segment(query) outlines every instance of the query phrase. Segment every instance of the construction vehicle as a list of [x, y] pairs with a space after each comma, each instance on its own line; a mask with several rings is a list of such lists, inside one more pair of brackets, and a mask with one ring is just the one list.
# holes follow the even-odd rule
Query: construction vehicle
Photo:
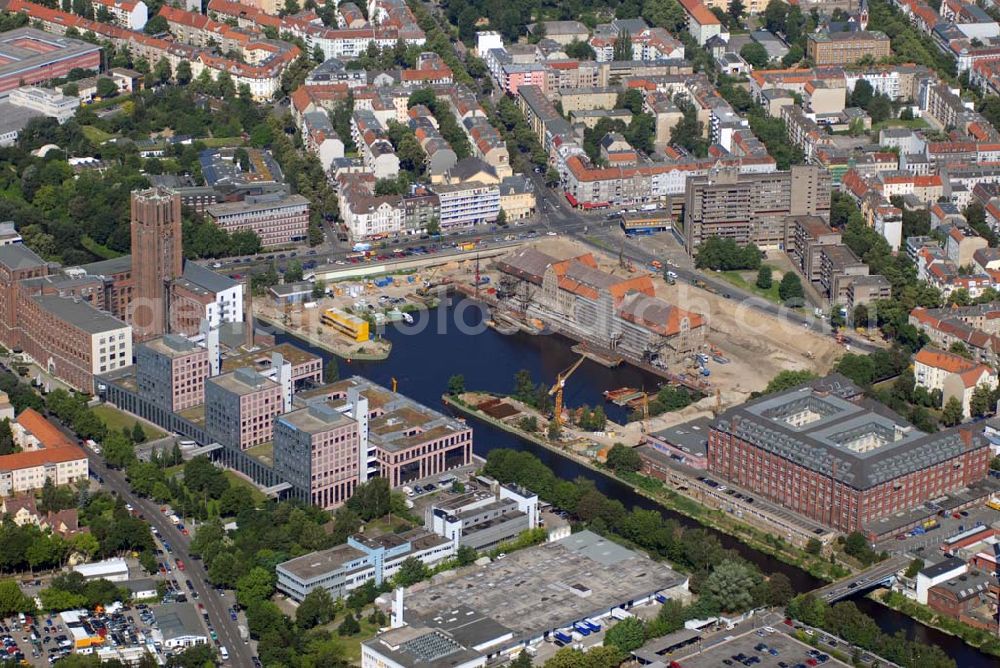
[[563, 395], [565, 384], [568, 379], [579, 367], [586, 358], [582, 355], [574, 364], [564, 371], [558, 374], [556, 381], [549, 392], [549, 396], [555, 396], [553, 419], [556, 424], [561, 427], [562, 423]]
[[650, 266], [655, 269], [658, 270], [662, 270], [663, 266], [661, 262], [655, 259], [650, 262]]

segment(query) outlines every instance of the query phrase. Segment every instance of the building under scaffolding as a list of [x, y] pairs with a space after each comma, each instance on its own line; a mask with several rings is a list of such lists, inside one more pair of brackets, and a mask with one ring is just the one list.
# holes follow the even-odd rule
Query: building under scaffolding
[[674, 363], [694, 352], [705, 342], [706, 324], [702, 316], [683, 310], [656, 297], [651, 277], [645, 273], [621, 278], [600, 270], [591, 254], [560, 260], [530, 247], [517, 250], [496, 263], [501, 275], [497, 296], [501, 308], [518, 314], [525, 318], [536, 318], [542, 322], [581, 340], [644, 362], [667, 364]]

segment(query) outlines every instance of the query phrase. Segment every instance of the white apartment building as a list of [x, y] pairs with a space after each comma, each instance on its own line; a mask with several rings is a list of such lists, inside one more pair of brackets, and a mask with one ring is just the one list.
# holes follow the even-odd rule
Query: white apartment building
[[67, 485], [89, 476], [89, 469], [87, 455], [82, 449], [74, 445], [69, 445], [62, 447], [22, 452], [0, 457], [0, 496], [4, 496], [35, 491], [43, 488], [48, 479], [57, 485]]
[[440, 229], [447, 229], [470, 226], [481, 223], [495, 222], [500, 210], [500, 197], [499, 186], [495, 184], [487, 185], [475, 181], [471, 182], [451, 185], [445, 184], [434, 186], [434, 192], [438, 195], [440, 202]]
[[148, 20], [148, 8], [142, 0], [135, 1], [129, 0], [90, 0], [96, 16], [102, 6], [112, 15], [119, 26], [134, 31], [142, 31]]

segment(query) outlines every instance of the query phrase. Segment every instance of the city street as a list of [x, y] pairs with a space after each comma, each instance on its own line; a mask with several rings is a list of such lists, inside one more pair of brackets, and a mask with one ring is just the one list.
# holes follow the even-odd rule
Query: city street
[[220, 642], [229, 652], [231, 665], [243, 667], [252, 665], [252, 652], [249, 644], [245, 644], [240, 638], [237, 622], [231, 620], [228, 609], [231, 605], [226, 598], [207, 583], [207, 574], [202, 562], [192, 558], [189, 552], [190, 537], [182, 534], [160, 510], [160, 506], [152, 501], [140, 498], [133, 493], [122, 472], [108, 468], [99, 457], [91, 457], [90, 468], [103, 478], [103, 485], [143, 514], [147, 523], [159, 532], [162, 540], [170, 544], [172, 553], [167, 556], [173, 568], [176, 559], [181, 559], [186, 566], [183, 572], [173, 571], [182, 587], [185, 579], [190, 579], [199, 597], [197, 603], [203, 604]]

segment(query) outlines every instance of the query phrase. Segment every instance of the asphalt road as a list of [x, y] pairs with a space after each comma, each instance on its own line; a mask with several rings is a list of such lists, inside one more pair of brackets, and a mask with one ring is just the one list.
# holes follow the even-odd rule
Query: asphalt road
[[[247, 667], [252, 665], [252, 653], [249, 645], [240, 640], [237, 622], [232, 621], [228, 612], [230, 604], [224, 600], [222, 595], [206, 583], [207, 574], [202, 562], [191, 557], [189, 551], [190, 537], [182, 535], [160, 510], [160, 506], [152, 501], [138, 497], [131, 489], [122, 472], [109, 469], [100, 457], [90, 456], [90, 468], [103, 478], [103, 486], [111, 490], [144, 515], [146, 523], [158, 530], [163, 540], [170, 544], [172, 553], [167, 556], [173, 559], [171, 566], [180, 585], [184, 588], [184, 580], [190, 579], [199, 597], [197, 603], [203, 604], [222, 645], [229, 651], [229, 665]], [[185, 571], [177, 571], [175, 567], [176, 559], [181, 559], [185, 566]]]

